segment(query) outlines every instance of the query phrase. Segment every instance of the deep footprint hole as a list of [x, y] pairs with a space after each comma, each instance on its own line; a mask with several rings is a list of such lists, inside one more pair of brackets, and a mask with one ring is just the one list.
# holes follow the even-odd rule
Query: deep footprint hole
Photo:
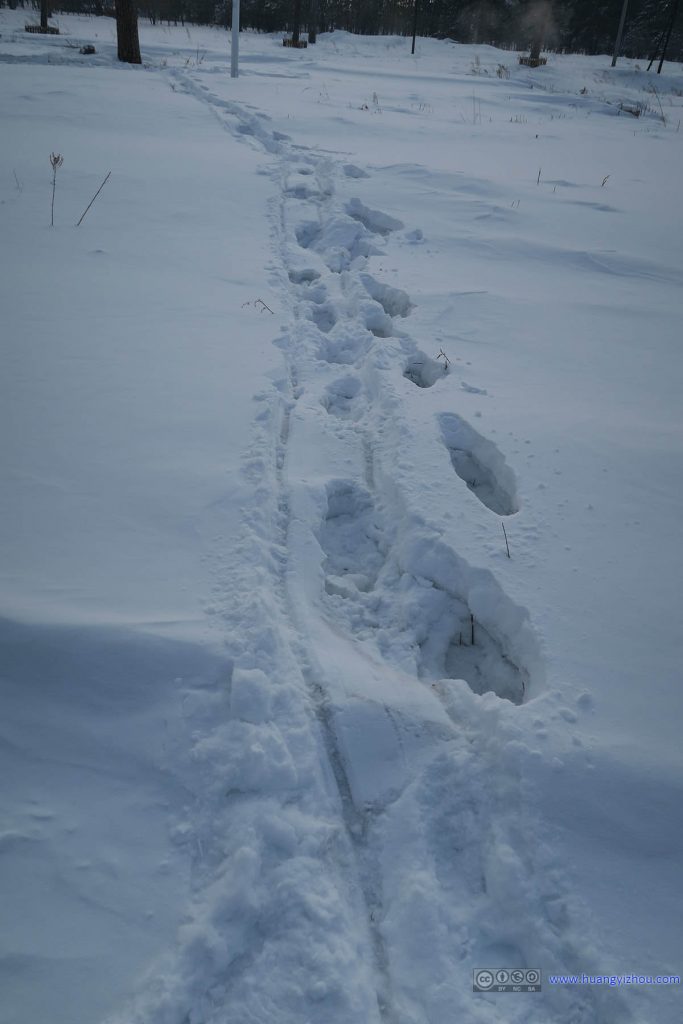
[[385, 237], [395, 231], [400, 230], [404, 227], [403, 222], [383, 212], [369, 208], [357, 198], [353, 198], [346, 205], [346, 210], [349, 216], [361, 223], [367, 230]]
[[344, 418], [353, 416], [356, 400], [361, 392], [361, 384], [359, 378], [349, 375], [338, 380], [329, 385], [324, 396], [321, 401], [328, 413]]
[[381, 533], [375, 522], [375, 510], [371, 495], [352, 482], [336, 481], [328, 486], [326, 516], [319, 530], [319, 540], [326, 557], [323, 565], [327, 593], [345, 597], [351, 596], [355, 592], [367, 592], [372, 588], [385, 559], [380, 549]]
[[481, 624], [475, 623], [466, 615], [457, 625], [446, 652], [444, 667], [446, 678], [463, 679], [474, 692], [481, 695], [489, 691], [517, 705], [523, 702], [526, 690], [525, 679], [519, 667], [503, 653], [499, 645]]
[[360, 274], [361, 280], [365, 289], [370, 297], [382, 306], [385, 313], [390, 317], [407, 317], [413, 306], [407, 293], [402, 290], [378, 281], [369, 274]]
[[370, 300], [360, 304], [359, 313], [367, 329], [377, 338], [388, 338], [394, 336], [394, 328], [392, 319], [386, 313], [379, 303]]
[[402, 375], [417, 386], [424, 389], [431, 387], [448, 373], [447, 366], [421, 352], [408, 359]]
[[318, 222], [308, 221], [296, 227], [296, 236], [299, 246], [305, 249], [309, 248], [316, 240], [320, 236], [321, 230]]
[[313, 268], [305, 267], [300, 268], [293, 268], [289, 270], [288, 274], [290, 282], [297, 284], [308, 284], [317, 281], [321, 276], [319, 272]]
[[513, 471], [507, 464], [503, 455], [494, 443], [481, 435], [464, 420], [455, 414], [443, 414], [438, 417], [443, 441], [449, 453], [453, 468], [458, 476], [484, 505], [499, 516], [514, 515], [519, 509], [516, 493], [516, 481]]
[[314, 323], [321, 332], [326, 334], [333, 328], [337, 321], [337, 316], [333, 307], [329, 304], [325, 304], [313, 305], [309, 311], [308, 318]]
[[[433, 582], [433, 590], [429, 591], [425, 600], [432, 614], [423, 625], [423, 638], [418, 641], [420, 649], [419, 671], [423, 678], [436, 680], [444, 678], [464, 680], [473, 692], [482, 695], [490, 691], [500, 698], [519, 705], [524, 701], [527, 685], [526, 674], [509, 656], [490, 631], [475, 619], [465, 601], [455, 597]], [[425, 602], [424, 594], [420, 597]]]

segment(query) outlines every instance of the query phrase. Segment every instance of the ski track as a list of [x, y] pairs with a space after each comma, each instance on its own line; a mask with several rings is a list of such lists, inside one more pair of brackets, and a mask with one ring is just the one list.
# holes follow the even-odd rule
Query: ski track
[[[550, 1024], [610, 1024], [629, 1019], [616, 995], [554, 991], [555, 1004], [528, 1008], [481, 1002], [473, 1015], [466, 955], [483, 962], [502, 949], [513, 964], [541, 958], [566, 973], [579, 961], [559, 872], [529, 845], [524, 831], [531, 825], [509, 726], [510, 708], [527, 700], [538, 670], [536, 641], [523, 611], [513, 606], [489, 571], [471, 567], [410, 508], [387, 436], [402, 436], [401, 406], [405, 380], [426, 390], [447, 378], [449, 368], [422, 351], [408, 333], [412, 301], [405, 291], [384, 284], [372, 275], [372, 258], [405, 229], [401, 221], [356, 199], [338, 200], [334, 180], [351, 189], [367, 172], [292, 145], [261, 116], [213, 95], [195, 73], [170, 71], [174, 86], [206, 104], [227, 132], [270, 153], [279, 193], [272, 207], [274, 279], [292, 316], [277, 341], [289, 374], [263, 395], [243, 471], [254, 487], [254, 506], [246, 510], [244, 544], [254, 558], [248, 572], [223, 562], [215, 567], [224, 597], [223, 621], [241, 634], [231, 676], [232, 706], [244, 728], [282, 746], [276, 779], [262, 765], [224, 753], [239, 740], [236, 721], [215, 725], [199, 746], [216, 793], [203, 793], [195, 900], [190, 919], [223, 931], [240, 951], [222, 965], [213, 948], [198, 992], [195, 933], [181, 937], [178, 961], [164, 982], [150, 984], [136, 1022], [308, 1020], [306, 1008], [230, 1013], [231, 1000], [250, 1000], [249, 978], [264, 957], [266, 925], [254, 910], [252, 924], [237, 896], [223, 897], [224, 917], [211, 910], [214, 887], [238, 870], [240, 887], [259, 875], [239, 843], [228, 857], [217, 836], [239, 826], [239, 813], [258, 831], [258, 816], [274, 796], [309, 816], [307, 828], [326, 837], [318, 853], [344, 897], [336, 915], [314, 938], [329, 942], [329, 930], [357, 934], [357, 958], [366, 947], [373, 969], [352, 991], [329, 999], [317, 1020], [418, 1024], [455, 1017], [479, 1022], [545, 1020]], [[437, 416], [434, 437], [446, 447], [458, 478], [454, 493], [462, 493], [463, 482], [493, 514], [506, 517], [517, 510], [515, 477], [495, 445], [449, 408]], [[348, 652], [413, 687], [421, 707], [434, 707], [421, 721], [348, 680], [353, 696], [343, 700], [315, 631], [306, 627], [311, 616]], [[434, 994], [411, 989], [411, 956], [424, 956], [420, 944], [432, 947]], [[262, 710], [279, 703], [299, 736], [308, 718], [318, 757], [305, 741], [290, 751], [283, 724]], [[441, 894], [438, 906], [424, 904], [414, 870], [418, 862]], [[390, 770], [376, 781], [369, 759], [376, 743], [385, 743]], [[321, 467], [307, 448], [318, 435], [331, 463]], [[308, 560], [302, 568], [294, 538], [303, 536]], [[293, 679], [269, 697], [273, 677]], [[324, 821], [311, 810], [317, 800], [329, 809]], [[178, 1018], [165, 1015], [172, 1002], [186, 1008]], [[282, 939], [296, 957], [296, 931]], [[270, 867], [273, 876], [286, 868], [279, 860]]]

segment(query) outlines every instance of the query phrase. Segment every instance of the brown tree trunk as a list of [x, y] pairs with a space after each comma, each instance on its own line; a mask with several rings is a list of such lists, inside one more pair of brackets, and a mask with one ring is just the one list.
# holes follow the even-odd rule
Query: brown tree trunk
[[141, 64], [141, 60], [138, 31], [137, 11], [134, 0], [116, 0], [116, 11], [118, 58], [121, 61], [133, 64]]
[[299, 43], [301, 19], [301, 0], [294, 0], [294, 13], [293, 17], [292, 40], [295, 43]]

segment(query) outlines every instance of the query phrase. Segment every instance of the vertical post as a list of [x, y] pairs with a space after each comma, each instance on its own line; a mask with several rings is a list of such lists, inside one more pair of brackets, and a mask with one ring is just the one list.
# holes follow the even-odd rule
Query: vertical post
[[49, 15], [48, 8], [48, 0], [41, 0], [41, 29], [46, 30], [48, 26], [48, 19]]
[[612, 60], [611, 67], [615, 67], [620, 50], [628, 5], [628, 0], [624, 0], [622, 8]]
[[237, 78], [239, 74], [238, 61], [239, 63], [239, 38], [240, 16], [240, 0], [233, 0], [232, 7], [231, 46], [231, 78]]
[[412, 43], [411, 54], [415, 54], [416, 35], [417, 31], [418, 11], [418, 0], [415, 0], [414, 5], [413, 33], [412, 38]]

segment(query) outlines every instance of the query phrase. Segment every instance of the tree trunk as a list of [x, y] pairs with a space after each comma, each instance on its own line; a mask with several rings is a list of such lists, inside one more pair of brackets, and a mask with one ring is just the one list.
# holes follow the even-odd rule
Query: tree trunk
[[530, 59], [539, 61], [547, 32], [550, 15], [550, 10], [546, 7], [541, 9], [534, 20], [532, 31], [532, 39], [530, 47]]
[[299, 42], [301, 18], [301, 0], [295, 0], [294, 5], [294, 10], [292, 34], [292, 40], [295, 44]]
[[628, 4], [628, 0], [623, 0], [623, 4], [613, 54], [611, 66], [615, 68], [620, 51]]
[[41, 29], [47, 29], [48, 25], [48, 0], [41, 0]]
[[679, 0], [674, 0], [671, 16], [663, 46], [661, 57], [656, 74], [660, 74], [662, 69], [674, 24], [677, 16], [679, 4]]
[[119, 61], [135, 64], [141, 64], [141, 60], [138, 31], [137, 11], [134, 0], [116, 0], [116, 12], [118, 57]]
[[318, 23], [318, 0], [311, 0], [309, 18], [308, 43], [315, 44], [317, 39]]

